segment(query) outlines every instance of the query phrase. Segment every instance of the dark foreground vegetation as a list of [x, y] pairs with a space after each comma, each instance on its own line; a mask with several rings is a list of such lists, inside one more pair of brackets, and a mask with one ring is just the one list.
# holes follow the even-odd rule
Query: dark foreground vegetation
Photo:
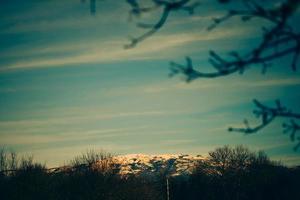
[[[167, 172], [163, 169], [157, 174], [123, 176], [119, 175], [117, 164], [113, 163], [110, 155], [102, 152], [98, 154], [90, 152], [76, 158], [70, 162], [71, 167], [62, 167], [58, 169], [46, 169], [45, 165], [33, 162], [32, 157], [22, 158], [18, 158], [15, 153], [10, 153], [4, 150], [0, 151], [0, 199], [5, 200], [7, 199], [12, 200], [16, 199], [29, 200], [37, 199], [42, 200], [52, 199], [63, 200], [116, 200], [154, 200], [167, 199], [167, 193], [166, 178], [168, 177], [169, 183], [169, 196], [171, 200], [180, 199], [184, 200], [195, 199], [226, 199], [235, 200], [260, 199], [264, 200], [269, 199], [275, 200], [280, 199], [299, 199], [299, 191], [300, 171], [300, 167], [288, 168], [277, 162], [270, 161], [268, 157], [262, 152], [250, 152], [247, 148], [240, 146], [232, 148], [226, 146], [216, 149], [209, 153], [207, 160], [201, 161], [197, 166], [192, 174], [186, 175], [169, 177]], [[102, 163], [96, 167], [94, 163]]]

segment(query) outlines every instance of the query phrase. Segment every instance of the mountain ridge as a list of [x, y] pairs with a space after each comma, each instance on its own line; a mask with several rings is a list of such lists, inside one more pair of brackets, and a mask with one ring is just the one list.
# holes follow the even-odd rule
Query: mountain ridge
[[121, 175], [137, 175], [154, 174], [161, 173], [166, 174], [170, 176], [175, 176], [187, 174], [191, 174], [195, 167], [198, 162], [206, 159], [200, 155], [195, 156], [186, 154], [128, 154], [126, 155], [118, 155], [112, 157], [112, 162], [116, 164], [118, 168]]

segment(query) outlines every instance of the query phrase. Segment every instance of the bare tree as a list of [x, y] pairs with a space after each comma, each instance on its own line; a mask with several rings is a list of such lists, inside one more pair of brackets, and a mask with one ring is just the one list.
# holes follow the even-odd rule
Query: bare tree
[[[299, 7], [300, 0], [283, 0], [269, 6], [265, 6], [263, 2], [259, 3], [255, 0], [240, 0], [243, 5], [243, 9], [230, 9], [227, 14], [219, 18], [214, 18], [212, 24], [206, 29], [209, 31], [213, 30], [219, 25], [235, 17], [239, 17], [244, 23], [255, 18], [264, 20], [265, 24], [271, 24], [268, 28], [264, 27], [257, 27], [263, 30], [261, 41], [259, 42], [245, 54], [236, 51], [232, 51], [228, 54], [232, 59], [226, 59], [213, 50], [209, 51], [209, 60], [214, 70], [213, 72], [203, 72], [195, 67], [190, 57], [186, 57], [186, 64], [170, 62], [170, 77], [180, 74], [184, 75], [186, 82], [190, 82], [196, 79], [203, 78], [214, 78], [226, 76], [237, 73], [243, 75], [245, 71], [255, 67], [261, 67], [262, 74], [265, 74], [276, 60], [286, 57], [291, 57], [290, 65], [291, 71], [296, 71], [300, 52], [300, 35], [290, 22]], [[132, 9], [129, 12], [130, 18], [135, 17], [139, 17], [145, 13], [152, 12], [161, 13], [159, 19], [154, 23], [136, 23], [137, 27], [146, 30], [142, 35], [130, 38], [130, 43], [124, 46], [126, 49], [135, 47], [139, 43], [150, 37], [161, 29], [167, 21], [170, 13], [178, 11], [186, 11], [192, 15], [196, 7], [200, 5], [199, 0], [149, 0], [153, 5], [147, 6], [138, 0], [126, 0]], [[300, 125], [295, 121], [300, 119], [300, 113], [296, 113], [281, 104], [280, 100], [275, 101], [276, 105], [273, 107], [266, 105], [255, 99], [253, 101], [256, 108], [253, 112], [256, 117], [260, 119], [260, 123], [252, 127], [249, 125], [248, 120], [244, 120], [245, 128], [239, 128], [229, 127], [228, 130], [248, 134], [256, 133], [267, 126], [277, 118], [284, 118], [289, 121], [282, 124], [284, 133], [289, 134], [291, 141], [297, 142], [294, 148], [296, 151], [300, 146], [300, 137], [295, 137], [300, 129]], [[96, 0], [90, 0], [91, 15], [96, 13]], [[219, 3], [227, 3], [232, 0], [218, 0]]]
[[0, 173], [4, 173], [8, 171], [16, 170], [18, 168], [19, 164], [17, 155], [14, 151], [10, 151], [3, 147], [1, 147], [0, 150]]
[[103, 150], [97, 152], [94, 150], [89, 150], [79, 156], [77, 156], [70, 162], [71, 166], [75, 168], [76, 169], [80, 170], [80, 169], [97, 171], [103, 173], [113, 173], [114, 170], [116, 166], [113, 160], [113, 155]]
[[192, 0], [180, 0], [176, 1], [160, 0], [152, 0], [153, 5], [148, 7], [141, 6], [138, 2], [137, 0], [127, 0], [131, 7], [132, 8], [130, 12], [130, 18], [133, 16], [138, 17], [142, 14], [146, 12], [157, 12], [158, 10], [162, 11], [162, 13], [158, 21], [153, 24], [143, 23], [137, 23], [137, 27], [142, 28], [147, 30], [145, 33], [137, 37], [134, 37], [129, 40], [131, 40], [130, 44], [128, 44], [124, 46], [126, 49], [135, 47], [138, 43], [142, 41], [151, 36], [161, 29], [166, 22], [171, 12], [173, 12], [181, 10], [186, 11], [190, 14], [194, 14], [194, 9], [200, 4], [197, 2], [192, 2]]
[[253, 166], [262, 165], [274, 165], [277, 163], [273, 161], [270, 161], [266, 154], [262, 151], [255, 152], [251, 152], [247, 147], [240, 145], [239, 146], [231, 147], [227, 146], [219, 147], [209, 153], [208, 160], [208, 164], [214, 169], [214, 173], [215, 173], [222, 176], [227, 172], [241, 172], [247, 170]]
[[[214, 78], [231, 75], [237, 73], [242, 74], [251, 68], [260, 66], [262, 74], [265, 74], [268, 68], [272, 67], [272, 64], [277, 60], [286, 57], [291, 57], [290, 65], [291, 71], [296, 71], [300, 52], [300, 35], [291, 24], [292, 19], [299, 7], [300, 0], [284, 0], [279, 4], [267, 6], [254, 0], [241, 0], [244, 8], [240, 10], [235, 9], [229, 10], [227, 14], [219, 18], [214, 18], [212, 25], [207, 28], [209, 32], [219, 25], [235, 17], [240, 17], [244, 23], [254, 18], [263, 19], [266, 24], [272, 24], [268, 28], [264, 27], [257, 27], [263, 29], [262, 40], [257, 43], [255, 48], [248, 49], [248, 53], [244, 54], [234, 51], [229, 52], [231, 59], [226, 59], [214, 51], [209, 51], [209, 60], [214, 70], [213, 72], [202, 72], [194, 66], [191, 58], [186, 56], [186, 64], [181, 64], [173, 62], [170, 63], [170, 76], [181, 74], [185, 76], [186, 82], [190, 82], [196, 79], [203, 78]], [[282, 105], [279, 100], [276, 100], [276, 107], [267, 106], [255, 99], [254, 103], [256, 107], [254, 111], [255, 116], [260, 119], [260, 123], [252, 128], [246, 119], [244, 122], [246, 128], [233, 128], [231, 127], [227, 130], [249, 134], [256, 133], [271, 123], [277, 118], [284, 118], [290, 121], [283, 124], [284, 133], [289, 134], [292, 141], [298, 141], [294, 149], [297, 150], [300, 146], [300, 137], [295, 137], [300, 129], [300, 125], [296, 122], [300, 117], [300, 113], [296, 113]], [[145, 12], [151, 12], [157, 9], [164, 9], [159, 21], [151, 26], [151, 24], [137, 23], [138, 27], [149, 30], [142, 35], [131, 39], [131, 43], [125, 46], [125, 48], [131, 48], [160, 30], [167, 20], [170, 12], [181, 10], [186, 10], [192, 15], [195, 7], [200, 3], [189, 0], [152, 0], [154, 7], [143, 7], [134, 0], [126, 0], [132, 7], [130, 14], [138, 16]], [[217, 0], [221, 3], [226, 3], [231, 0]]]

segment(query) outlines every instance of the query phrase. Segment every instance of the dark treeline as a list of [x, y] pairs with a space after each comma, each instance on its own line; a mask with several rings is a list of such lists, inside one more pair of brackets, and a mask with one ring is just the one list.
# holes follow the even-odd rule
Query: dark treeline
[[272, 161], [262, 152], [251, 152], [247, 148], [240, 146], [232, 148], [225, 146], [210, 152], [207, 159], [199, 162], [192, 174], [188, 175], [174, 176], [170, 176], [162, 169], [161, 173], [151, 174], [121, 176], [118, 172], [118, 164], [114, 163], [110, 154], [89, 152], [78, 157], [70, 162], [70, 167], [64, 167], [52, 170], [46, 169], [45, 165], [33, 162], [32, 157], [23, 158], [19, 159], [16, 154], [5, 151], [0, 151], [0, 198], [4, 200], [8, 199], [12, 200], [16, 199], [29, 200], [39, 199], [88, 200], [153, 200], [167, 199], [167, 192], [166, 179], [168, 176], [170, 200], [223, 199], [233, 200], [268, 199], [299, 199], [300, 167], [288, 168], [277, 162]]

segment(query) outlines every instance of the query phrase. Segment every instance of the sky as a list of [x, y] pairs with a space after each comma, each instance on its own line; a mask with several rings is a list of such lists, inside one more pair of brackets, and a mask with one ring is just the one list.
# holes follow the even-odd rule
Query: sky
[[300, 165], [300, 152], [293, 151], [294, 144], [290, 141], [289, 136], [282, 133], [282, 124], [285, 120], [279, 119], [258, 133], [246, 135], [226, 131], [229, 126], [242, 127], [246, 117], [252, 125], [259, 121], [251, 114], [254, 107], [252, 100], [255, 98], [269, 105], [274, 105], [275, 99], [280, 99], [284, 105], [299, 112], [300, 86], [299, 72], [293, 72], [287, 66], [288, 58], [277, 61], [263, 76], [259, 66], [253, 67], [242, 75], [237, 74], [215, 79], [199, 79], [187, 84], [181, 76], [169, 77], [169, 61], [184, 63], [185, 56], [190, 56], [200, 69], [211, 70], [211, 66], [208, 61], [209, 50], [214, 50], [223, 55], [233, 50], [245, 52], [260, 40], [262, 21], [254, 20], [243, 24], [240, 19], [233, 19], [208, 32], [206, 28], [212, 23], [212, 18], [225, 14], [228, 7], [233, 5], [220, 5], [212, 1], [203, 1], [192, 16], [182, 11], [170, 14], [167, 22], [161, 30], [132, 49], [124, 49], [124, 45], [129, 43], [128, 37], [141, 35], [144, 31], [135, 26], [136, 22], [154, 22], [158, 19], [159, 11], [144, 14], [140, 19], [129, 20], [129, 6], [125, 1], [97, 0], [96, 15], [91, 15], [88, 1], [84, 3], [79, 0], [55, 0], [47, 1], [29, 0], [25, 1], [17, 0], [7, 1], [3, 0], [0, 8], [0, 146], [13, 150], [22, 155], [34, 155], [35, 160], [45, 163], [49, 166], [58, 166], [89, 149], [104, 150], [117, 154], [145, 153], [150, 154], [183, 153], [205, 155], [214, 148], [225, 145], [246, 145], [253, 151], [264, 150], [272, 159], [281, 161], [288, 165]]

